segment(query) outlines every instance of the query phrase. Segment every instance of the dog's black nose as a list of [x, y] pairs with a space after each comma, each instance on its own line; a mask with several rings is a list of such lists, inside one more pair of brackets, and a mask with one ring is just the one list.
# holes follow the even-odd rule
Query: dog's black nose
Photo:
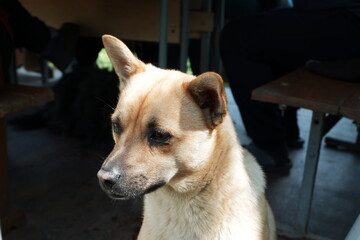
[[105, 189], [109, 190], [113, 188], [112, 187], [115, 185], [115, 181], [111, 180], [103, 180], [102, 183]]
[[102, 187], [106, 190], [111, 190], [116, 183], [119, 178], [120, 178], [120, 174], [116, 170], [112, 170], [100, 169], [97, 174], [99, 180]]

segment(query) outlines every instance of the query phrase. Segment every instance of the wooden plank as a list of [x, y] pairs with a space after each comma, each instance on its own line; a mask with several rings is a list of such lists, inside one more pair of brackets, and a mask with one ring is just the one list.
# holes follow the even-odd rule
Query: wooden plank
[[340, 110], [340, 114], [348, 118], [358, 121], [360, 121], [360, 84], [358, 84], [356, 89], [353, 95], [349, 98], [341, 105]]
[[203, 12], [197, 11], [193, 11], [189, 13], [190, 35], [195, 32], [195, 33], [206, 32], [210, 32], [212, 31], [214, 27], [213, 22], [213, 13]]
[[335, 115], [339, 114], [339, 110], [341, 105], [353, 92], [356, 85], [355, 83], [345, 82], [324, 77], [312, 73], [303, 69], [299, 69], [289, 74], [256, 89], [252, 93], [252, 99], [267, 102], [287, 105], [290, 106], [310, 109], [317, 112], [334, 114]]
[[0, 91], [0, 118], [3, 118], [9, 115], [26, 109], [40, 104], [43, 104], [49, 101], [53, 100], [54, 96], [52, 91], [48, 88], [33, 87], [29, 86], [13, 85], [8, 85]]
[[190, 10], [200, 10], [202, 9], [202, 5], [203, 1], [201, 0], [192, 0], [189, 2], [190, 6]]
[[[28, 9], [30, 13], [46, 22], [50, 27], [59, 28], [65, 22], [70, 22], [78, 24], [80, 28], [80, 33], [85, 36], [92, 36], [99, 37], [105, 34], [110, 34], [124, 40], [150, 41], [157, 42], [159, 38], [160, 8], [160, 0], [135, 0], [129, 1], [109, 0], [105, 1], [101, 0], [86, 0], [81, 1], [65, 0], [21, 0], [21, 3]], [[180, 8], [181, 0], [171, 0], [169, 4], [168, 41], [171, 43], [179, 43], [180, 39]], [[208, 31], [212, 24], [212, 14], [200, 15], [195, 12], [190, 19], [190, 36], [193, 38], [199, 37], [199, 31]]]

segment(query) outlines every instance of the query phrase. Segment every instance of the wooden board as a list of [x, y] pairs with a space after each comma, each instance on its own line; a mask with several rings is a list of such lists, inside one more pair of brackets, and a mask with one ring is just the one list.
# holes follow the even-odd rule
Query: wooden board
[[357, 87], [352, 95], [341, 105], [340, 110], [340, 114], [348, 118], [358, 121], [360, 121], [360, 84], [358, 84]]
[[15, 85], [7, 85], [4, 89], [0, 90], [0, 118], [3, 118], [9, 115], [29, 108], [37, 105], [45, 103], [54, 99], [53, 92], [48, 88], [44, 88], [27, 86]]
[[[124, 40], [151, 41], [159, 41], [160, 12], [160, 0], [133, 0], [129, 1], [113, 0], [79, 0], [75, 1], [71, 0], [21, 0], [21, 3], [28, 9], [30, 13], [42, 20], [48, 25], [55, 28], [59, 28], [65, 22], [70, 22], [78, 24], [82, 35], [99, 37], [105, 34], [110, 34]], [[180, 22], [181, 0], [169, 0], [168, 40], [171, 44], [180, 42]], [[200, 37], [200, 32], [205, 31], [212, 31], [213, 27], [213, 14], [196, 11], [189, 14], [190, 37], [195, 38]]]
[[304, 69], [299, 69], [289, 74], [256, 89], [252, 93], [252, 99], [267, 102], [287, 105], [290, 106], [304, 108], [324, 113], [328, 113], [336, 115], [339, 114], [340, 107], [353, 92], [356, 86], [356, 83], [345, 82], [331, 79], [314, 74]]

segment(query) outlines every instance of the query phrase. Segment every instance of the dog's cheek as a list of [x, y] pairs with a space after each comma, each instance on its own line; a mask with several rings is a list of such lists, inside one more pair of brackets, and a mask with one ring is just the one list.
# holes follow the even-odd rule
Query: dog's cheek
[[181, 166], [181, 170], [188, 172], [195, 172], [201, 169], [206, 163], [206, 159], [208, 159], [209, 155], [212, 151], [213, 143], [214, 140], [211, 135], [210, 136], [206, 130], [202, 132], [197, 132], [196, 134], [192, 134], [184, 139], [179, 145], [176, 150], [175, 154], [177, 161], [177, 165]]
[[163, 182], [169, 182], [172, 177], [177, 173], [178, 169], [177, 167], [175, 158], [171, 155], [166, 155], [168, 156], [163, 156], [156, 159], [156, 168], [154, 172], [153, 170], [154, 175], [154, 179], [157, 179], [154, 181]]

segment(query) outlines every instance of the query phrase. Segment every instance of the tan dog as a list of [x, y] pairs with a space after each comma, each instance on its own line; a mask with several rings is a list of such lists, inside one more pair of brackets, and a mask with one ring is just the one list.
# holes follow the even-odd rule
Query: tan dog
[[113, 199], [125, 199], [137, 197], [145, 194], [144, 217], [138, 240], [189, 240], [198, 239], [209, 240], [216, 239], [271, 240], [276, 239], [275, 226], [273, 215], [264, 195], [265, 183], [263, 172], [253, 157], [239, 145], [233, 124], [227, 110], [227, 103], [222, 79], [218, 74], [209, 72], [197, 77], [173, 70], [163, 70], [142, 62], [135, 57], [124, 43], [114, 37], [106, 35], [102, 38], [107, 52], [120, 79], [121, 92], [117, 106], [112, 116], [113, 134], [115, 145], [113, 150], [103, 164], [97, 175], [103, 188]]

